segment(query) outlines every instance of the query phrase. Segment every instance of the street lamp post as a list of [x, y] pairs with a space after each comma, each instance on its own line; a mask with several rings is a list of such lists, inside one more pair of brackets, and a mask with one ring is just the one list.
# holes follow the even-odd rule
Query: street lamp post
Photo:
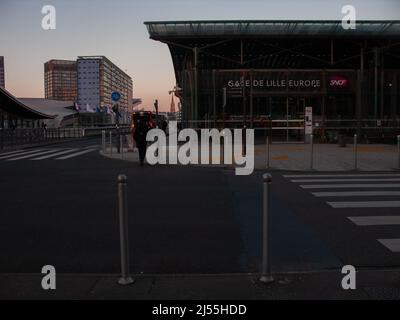
[[156, 99], [154, 103], [154, 105], [156, 113], [156, 128], [160, 127], [159, 126], [158, 119], [158, 106], [159, 108], [158, 103], [158, 99]]

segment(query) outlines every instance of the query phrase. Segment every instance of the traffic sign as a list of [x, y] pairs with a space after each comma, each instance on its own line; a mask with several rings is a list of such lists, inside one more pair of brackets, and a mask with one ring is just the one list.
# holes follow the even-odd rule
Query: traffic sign
[[310, 135], [313, 134], [313, 108], [311, 107], [306, 107], [305, 110], [305, 133], [306, 135]]
[[115, 91], [115, 93], [114, 91], [111, 95], [111, 100], [114, 102], [116, 102], [120, 100], [121, 96], [121, 94], [120, 93]]

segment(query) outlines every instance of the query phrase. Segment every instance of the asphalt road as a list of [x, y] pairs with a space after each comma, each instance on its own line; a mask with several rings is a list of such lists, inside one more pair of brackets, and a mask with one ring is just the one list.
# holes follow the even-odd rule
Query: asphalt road
[[[95, 151], [64, 160], [47, 159], [38, 161], [28, 158], [15, 161], [0, 160], [0, 182], [2, 219], [0, 237], [0, 272], [37, 272], [44, 264], [53, 264], [59, 272], [84, 273], [104, 273], [119, 272], [119, 239], [117, 205], [117, 176], [122, 173], [128, 176], [129, 213], [132, 271], [136, 273], [169, 272], [240, 272], [237, 252], [241, 246], [239, 226], [235, 221], [228, 191], [224, 187], [222, 172], [212, 169], [181, 167], [140, 167], [129, 162], [106, 159]], [[83, 148], [93, 145], [93, 140], [54, 146], [47, 148]]]
[[[119, 243], [116, 182], [118, 174], [125, 173], [128, 177], [131, 272], [138, 273], [228, 273], [258, 272], [260, 263], [262, 186], [261, 171], [246, 177], [235, 177], [234, 171], [220, 168], [157, 166], [139, 166], [133, 163], [105, 158], [100, 155], [98, 141], [89, 140], [24, 150], [19, 153], [0, 153], [0, 210], [1, 214], [0, 235], [0, 273], [30, 273], [40, 272], [42, 265], [53, 264], [59, 273], [119, 273]], [[346, 202], [385, 201], [392, 204], [400, 199], [398, 195], [384, 196], [314, 196], [316, 192], [372, 191], [376, 188], [350, 189], [346, 188], [314, 189], [301, 187], [305, 185], [329, 185], [330, 182], [298, 182], [294, 180], [325, 179], [320, 177], [290, 178], [295, 173], [273, 172], [272, 253], [273, 271], [277, 272], [339, 268], [345, 264], [351, 264], [357, 267], [391, 267], [400, 265], [400, 253], [396, 251], [394, 239], [400, 238], [400, 224], [393, 224], [364, 226], [357, 225], [348, 217], [381, 216], [396, 216], [400, 208], [337, 208], [327, 202]], [[399, 187], [378, 188], [382, 191], [400, 191]], [[393, 239], [385, 245], [377, 239]], [[331, 182], [335, 184], [345, 184], [350, 182]], [[396, 184], [395, 182], [370, 182]], [[382, 179], [397, 179], [393, 176]]]

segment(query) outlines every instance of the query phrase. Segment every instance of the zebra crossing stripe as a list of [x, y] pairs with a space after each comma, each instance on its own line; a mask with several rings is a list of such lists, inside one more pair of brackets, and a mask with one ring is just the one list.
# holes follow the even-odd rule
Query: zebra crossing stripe
[[317, 192], [311, 193], [316, 197], [347, 197], [378, 196], [398, 196], [400, 195], [400, 191], [356, 191], [354, 192]]
[[74, 152], [78, 150], [80, 150], [76, 148], [74, 149], [70, 149], [59, 152], [54, 153], [49, 155], [42, 156], [37, 158], [29, 159], [35, 161], [42, 160], [54, 157], [68, 153]]
[[43, 151], [40, 152], [36, 150], [36, 153], [31, 153], [27, 155], [26, 154], [21, 156], [19, 156], [15, 158], [7, 159], [7, 161], [15, 161], [29, 158], [34, 157], [40, 155], [51, 153], [56, 152], [54, 151], [58, 151], [61, 149], [55, 149], [51, 150]]
[[86, 150], [79, 152], [75, 153], [65, 156], [54, 159], [56, 160], [64, 160], [68, 159], [81, 155], [95, 151], [97, 149], [88, 149], [90, 150]]
[[378, 239], [379, 242], [391, 251], [397, 253], [399, 253], [400, 251], [400, 239]]
[[374, 178], [372, 179], [305, 179], [295, 180], [291, 180], [291, 182], [296, 183], [315, 183], [322, 182], [320, 183], [327, 182], [383, 182], [387, 181], [392, 182], [400, 181], [400, 178]]
[[400, 207], [400, 201], [365, 201], [363, 202], [353, 201], [351, 202], [327, 202], [327, 204], [334, 208], [395, 208]]
[[357, 217], [348, 217], [348, 219], [352, 221], [355, 225], [360, 226], [371, 226], [392, 225], [400, 225], [400, 216], [361, 216]]
[[9, 151], [11, 152], [0, 153], [0, 156], [4, 156], [13, 154], [20, 153], [27, 151], [29, 150], [20, 149], [19, 150]]
[[300, 185], [301, 188], [306, 189], [325, 189], [346, 188], [400, 188], [400, 184], [324, 184], [320, 185]]
[[326, 178], [345, 177], [400, 177], [400, 174], [324, 174], [320, 175], [316, 174], [307, 174], [305, 175], [283, 175], [283, 177], [288, 178]]
[[22, 151], [16, 154], [9, 155], [0, 157], [0, 161], [1, 159], [5, 159], [21, 156], [23, 155], [35, 153], [39, 151], [43, 151], [43, 149], [38, 150], [36, 149], [37, 150], [26, 151]]

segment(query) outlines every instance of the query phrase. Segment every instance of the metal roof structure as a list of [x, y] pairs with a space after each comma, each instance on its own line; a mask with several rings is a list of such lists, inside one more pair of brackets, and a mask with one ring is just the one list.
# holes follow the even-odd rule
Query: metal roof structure
[[15, 97], [5, 89], [0, 87], [0, 109], [5, 111], [11, 114], [22, 118], [29, 119], [51, 119], [55, 118], [55, 115], [50, 115], [36, 110], [26, 105], [26, 104]]
[[167, 44], [170, 50], [177, 79], [179, 71], [191, 69], [196, 63], [193, 50], [197, 50], [197, 66], [202, 70], [222, 69], [356, 69], [361, 67], [361, 49], [366, 69], [373, 59], [374, 51], [378, 50], [380, 54], [385, 55], [385, 68], [399, 68], [400, 46], [400, 20], [369, 20], [357, 21], [356, 28], [345, 30], [342, 26], [342, 21], [324, 20], [215, 20], [213, 21], [166, 21], [144, 22], [148, 30], [151, 39]]
[[34, 110], [42, 113], [56, 115], [61, 117], [69, 115], [79, 113], [75, 109], [73, 101], [61, 101], [49, 99], [41, 98], [18, 98], [19, 101], [30, 108]]
[[356, 28], [347, 30], [342, 27], [342, 21], [330, 20], [212, 20], [208, 21], [162, 21], [144, 22], [152, 39], [160, 40], [164, 38], [195, 37], [223, 37], [227, 36], [232, 37], [238, 36], [243, 37], [297, 37], [301, 36], [310, 37], [382, 37], [391, 36], [400, 37], [400, 20], [367, 20], [357, 21]]

